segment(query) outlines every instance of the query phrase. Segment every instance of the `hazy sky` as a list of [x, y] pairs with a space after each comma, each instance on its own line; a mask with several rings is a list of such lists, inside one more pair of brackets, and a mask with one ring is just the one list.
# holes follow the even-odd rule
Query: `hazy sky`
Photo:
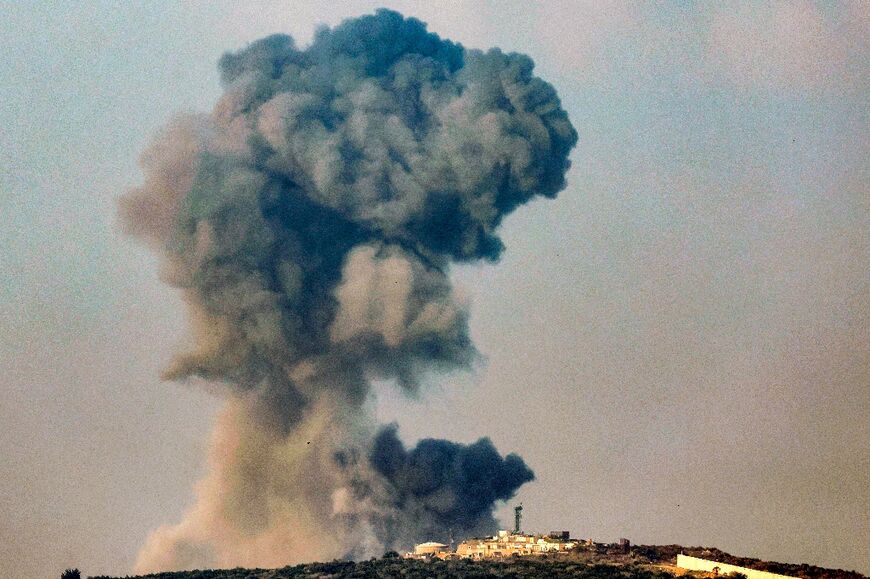
[[[717, 546], [734, 554], [870, 571], [870, 345], [868, 339], [870, 236], [870, 5], [864, 2], [814, 4], [796, 1], [779, 3], [607, 4], [603, 2], [340, 3], [267, 2], [157, 3], [147, 7], [113, 3], [0, 3], [0, 398], [0, 577], [49, 577], [72, 565], [88, 574], [129, 572], [138, 549], [153, 527], [177, 521], [193, 499], [192, 485], [203, 473], [207, 436], [222, 400], [195, 384], [161, 383], [157, 377], [186, 333], [180, 296], [159, 282], [153, 256], [118, 232], [114, 200], [141, 179], [137, 154], [175, 111], [209, 110], [220, 93], [216, 63], [221, 54], [273, 32], [287, 32], [304, 45], [317, 27], [385, 5], [428, 22], [431, 30], [471, 47], [521, 51], [534, 57], [537, 74], [554, 84], [580, 136], [566, 190], [554, 201], [536, 201], [506, 220], [502, 237], [507, 249], [501, 263], [457, 268], [453, 276], [471, 305], [473, 338], [486, 360], [474, 373], [435, 380], [417, 400], [403, 400], [384, 387], [375, 403], [379, 418], [398, 421], [407, 443], [429, 435], [469, 442], [489, 435], [500, 451], [520, 453], [538, 477], [520, 491], [527, 530], [565, 529], [596, 540]], [[499, 512], [508, 525], [510, 504]]]

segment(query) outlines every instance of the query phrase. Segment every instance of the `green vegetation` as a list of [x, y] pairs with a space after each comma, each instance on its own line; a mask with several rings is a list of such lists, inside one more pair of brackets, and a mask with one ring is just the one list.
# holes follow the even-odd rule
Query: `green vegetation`
[[536, 578], [573, 579], [672, 579], [672, 575], [665, 572], [636, 566], [606, 565], [589, 565], [566, 559], [547, 559], [535, 557], [506, 560], [478, 561], [463, 560], [441, 561], [426, 561], [390, 558], [358, 562], [339, 561], [292, 566], [274, 570], [244, 569], [163, 573], [144, 576], [140, 579], [319, 579], [323, 578], [336, 579], [366, 578], [389, 579], [395, 578], [410, 579], [487, 579], [491, 578], [506, 579]]
[[[581, 546], [572, 552], [530, 557], [477, 561], [468, 560], [430, 561], [402, 559], [393, 551], [386, 553], [383, 558], [360, 562], [344, 561], [304, 564], [276, 569], [201, 570], [181, 572], [168, 572], [142, 576], [137, 579], [360, 579], [364, 578], [387, 579], [511, 579], [534, 578], [574, 579], [671, 579], [675, 576], [656, 565], [673, 564], [678, 553], [771, 572], [810, 579], [866, 579], [855, 571], [831, 570], [804, 564], [786, 564], [732, 556], [715, 548], [687, 547], [676, 545], [653, 546], [641, 545], [626, 549], [617, 545], [596, 544]], [[686, 579], [710, 575], [692, 572], [682, 576]], [[95, 577], [91, 579], [112, 579], [108, 577]]]

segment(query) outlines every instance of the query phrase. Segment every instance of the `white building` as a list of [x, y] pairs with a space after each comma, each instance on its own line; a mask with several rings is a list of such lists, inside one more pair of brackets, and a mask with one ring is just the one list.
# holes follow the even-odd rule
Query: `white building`
[[414, 552], [406, 555], [415, 558], [420, 558], [435, 557], [441, 554], [449, 552], [449, 546], [438, 542], [426, 542], [415, 545]]
[[719, 562], [697, 558], [681, 554], [677, 554], [677, 567], [684, 569], [716, 573], [718, 575], [725, 575], [733, 573], [740, 573], [744, 575], [749, 579], [799, 579], [792, 576], [787, 576]]

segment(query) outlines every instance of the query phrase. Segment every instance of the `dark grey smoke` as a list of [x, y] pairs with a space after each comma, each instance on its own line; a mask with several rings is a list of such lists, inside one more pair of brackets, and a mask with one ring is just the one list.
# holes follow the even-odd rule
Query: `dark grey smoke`
[[382, 428], [375, 439], [369, 459], [375, 470], [386, 478], [394, 490], [393, 503], [402, 514], [415, 513], [412, 517], [404, 516], [398, 520], [388, 519], [382, 521], [381, 530], [386, 543], [400, 543], [406, 536], [427, 537], [441, 541], [449, 540], [451, 535], [458, 537], [478, 536], [491, 532], [497, 523], [492, 516], [492, 506], [497, 500], [509, 500], [521, 485], [534, 479], [534, 475], [518, 455], [510, 454], [502, 458], [488, 438], [483, 438], [468, 446], [444, 440], [424, 439], [408, 452], [397, 436], [396, 426]]
[[[423, 22], [385, 10], [319, 31], [310, 47], [298, 50], [289, 36], [273, 35], [219, 61], [225, 93], [211, 114], [177, 117], [142, 157], [146, 183], [121, 199], [121, 215], [128, 231], [150, 242], [165, 257], [163, 279], [184, 291], [194, 328], [193, 347], [177, 357], [165, 374], [166, 379], [197, 377], [226, 384], [233, 396], [213, 443], [229, 445], [222, 454], [213, 451], [213, 472], [203, 483], [198, 504], [181, 524], [157, 531], [140, 557], [140, 570], [188, 564], [186, 558], [161, 556], [167, 552], [207, 552], [221, 564], [269, 564], [266, 548], [285, 535], [301, 500], [312, 513], [299, 526], [321, 525], [346, 552], [406, 545], [446, 529], [491, 531], [494, 501], [508, 499], [532, 474], [515, 454], [502, 459], [486, 438], [468, 447], [431, 439], [406, 452], [391, 428], [376, 434], [364, 407], [372, 379], [393, 380], [405, 389], [417, 389], [423, 373], [466, 367], [475, 357], [465, 309], [453, 296], [448, 273], [451, 261], [497, 260], [504, 247], [496, 231], [504, 216], [536, 196], [553, 197], [564, 187], [569, 152], [578, 139], [551, 85], [532, 75], [533, 62], [525, 55], [470, 50], [427, 32]], [[283, 545], [282, 562], [324, 554], [292, 544]], [[312, 482], [305, 468], [315, 469], [322, 480]], [[371, 465], [347, 457], [371, 456]]]

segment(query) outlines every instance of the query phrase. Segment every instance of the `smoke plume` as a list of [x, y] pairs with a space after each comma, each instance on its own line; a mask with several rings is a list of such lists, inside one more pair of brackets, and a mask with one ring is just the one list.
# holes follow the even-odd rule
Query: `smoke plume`
[[219, 60], [225, 92], [210, 115], [177, 116], [142, 156], [145, 183], [120, 199], [120, 214], [127, 231], [151, 244], [163, 257], [162, 279], [183, 291], [192, 325], [192, 346], [173, 360], [163, 377], [169, 381], [197, 377], [225, 386], [228, 400], [211, 439], [208, 474], [196, 487], [196, 502], [179, 524], [156, 529], [140, 552], [137, 571], [220, 566], [270, 566], [305, 560], [368, 556], [423, 540], [492, 532], [494, 502], [509, 499], [533, 474], [518, 455], [500, 456], [487, 438], [468, 446], [429, 438], [406, 450], [393, 425], [378, 428], [365, 406], [372, 380], [389, 380], [408, 392], [416, 391], [425, 373], [466, 368], [477, 355], [469, 338], [467, 311], [453, 293], [448, 275], [451, 262], [496, 261], [503, 248], [496, 229], [507, 214], [536, 196], [553, 197], [564, 187], [568, 153], [578, 138], [552, 87], [533, 75], [533, 62], [525, 55], [469, 50], [428, 32], [422, 22], [385, 10], [319, 31], [309, 48], [298, 49], [288, 35], [271, 35]]

